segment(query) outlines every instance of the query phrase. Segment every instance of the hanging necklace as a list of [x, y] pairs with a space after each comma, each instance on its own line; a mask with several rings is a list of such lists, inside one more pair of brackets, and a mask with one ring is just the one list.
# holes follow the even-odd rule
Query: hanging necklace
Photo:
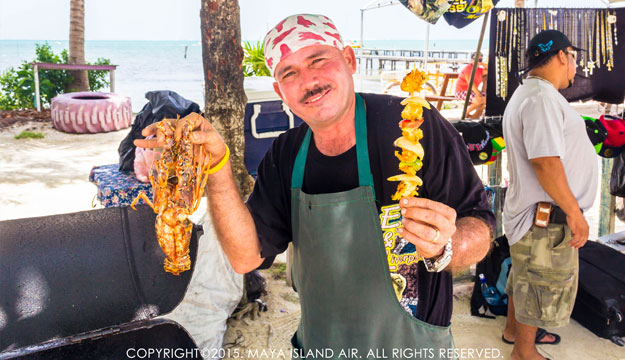
[[510, 21], [508, 21], [507, 28], [507, 36], [508, 40], [507, 55], [508, 55], [507, 62], [507, 71], [510, 72], [511, 70], [512, 57], [513, 41], [513, 30], [512, 32], [514, 25], [513, 23], [514, 19], [514, 10], [513, 10], [510, 15]]
[[593, 59], [593, 33], [592, 29], [594, 28], [594, 24], [592, 22], [594, 18], [591, 18], [589, 13], [586, 13], [589, 24], [585, 27], [587, 32], [587, 45], [586, 50], [588, 58], [587, 63], [587, 67], [590, 74], [592, 76], [595, 65]]
[[614, 18], [612, 18], [610, 14], [606, 10], [606, 31], [608, 59], [607, 68], [610, 72], [614, 66], [614, 52], [612, 34], [612, 26]]
[[595, 14], [595, 40], [596, 38], [595, 47], [596, 53], [595, 60], [595, 64], [598, 69], [600, 68], [601, 62], [600, 41], [600, 19], [598, 10]]
[[604, 11], [599, 12], [599, 17], [601, 20], [601, 55], [604, 65], [607, 61], [606, 55], [605, 36], [605, 18]]
[[507, 55], [510, 51], [507, 40], [508, 40], [508, 35], [510, 20], [509, 12], [505, 10], [503, 20], [499, 20], [503, 22], [502, 25], [502, 52], [499, 57], [500, 61], [500, 73], [499, 75], [501, 83], [500, 88], [500, 97], [505, 100], [507, 96], [508, 83], [507, 79], [509, 70], [508, 68]]
[[522, 10], [520, 10], [516, 12], [516, 17], [515, 38], [516, 46], [515, 46], [517, 57], [517, 67], [518, 69], [520, 65], [521, 67], [522, 59], [522, 51], [523, 47], [521, 47], [521, 38], [523, 26], [523, 20], [524, 14]]
[[617, 20], [616, 13], [615, 11], [611, 16], [613, 20], [612, 22], [614, 25], [614, 45], [618, 45], [617, 34], [617, 28], [616, 24]]
[[[586, 55], [584, 50], [580, 55], [580, 61], [579, 65], [585, 70], [586, 62]], [[584, 14], [580, 22], [583, 24], [582, 29], [586, 27], [587, 25], [587, 20], [584, 12]], [[582, 47], [583, 49], [587, 49], [585, 36], [583, 35], [582, 38]], [[588, 74], [586, 72], [586, 78]], [[583, 34], [583, 30], [582, 33]]]
[[496, 86], [496, 96], [500, 96], [501, 89], [500, 76], [499, 56], [501, 51], [500, 46], [500, 39], [501, 23], [500, 18], [501, 10], [497, 14], [496, 32], [495, 55], [495, 66], [496, 82], [495, 80]]

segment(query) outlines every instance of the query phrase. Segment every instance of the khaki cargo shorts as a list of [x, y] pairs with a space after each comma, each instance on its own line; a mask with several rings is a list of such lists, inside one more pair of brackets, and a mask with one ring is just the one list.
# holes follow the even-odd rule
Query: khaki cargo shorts
[[511, 261], [511, 269], [507, 283], [506, 292], [514, 301], [516, 320], [527, 325], [539, 327], [560, 327], [568, 324], [576, 296], [578, 283], [578, 249], [567, 245], [572, 238], [571, 230], [567, 225], [557, 224], [550, 224], [548, 228], [541, 228], [534, 225], [519, 241], [510, 247]]

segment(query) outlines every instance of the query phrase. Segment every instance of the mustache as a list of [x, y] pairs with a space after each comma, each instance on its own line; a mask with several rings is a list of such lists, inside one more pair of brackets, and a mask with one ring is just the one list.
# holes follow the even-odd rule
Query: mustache
[[306, 92], [303, 96], [300, 101], [302, 103], [306, 102], [310, 98], [328, 90], [331, 88], [331, 85], [327, 84], [329, 85], [322, 86], [318, 86]]

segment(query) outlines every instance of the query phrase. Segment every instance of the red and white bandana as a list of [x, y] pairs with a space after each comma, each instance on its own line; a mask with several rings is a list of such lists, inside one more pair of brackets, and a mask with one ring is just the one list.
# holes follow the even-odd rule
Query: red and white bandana
[[322, 15], [306, 14], [298, 14], [287, 17], [270, 30], [265, 37], [264, 42], [265, 61], [273, 77], [273, 75], [278, 63], [289, 55], [305, 47], [315, 45], [327, 45], [332, 46], [340, 50], [344, 48], [342, 38], [332, 21], [327, 17]]

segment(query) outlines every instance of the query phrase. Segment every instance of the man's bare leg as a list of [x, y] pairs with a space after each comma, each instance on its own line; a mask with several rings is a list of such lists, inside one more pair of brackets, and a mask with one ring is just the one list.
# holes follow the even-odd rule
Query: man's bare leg
[[[508, 309], [507, 315], [506, 326], [503, 332], [503, 336], [506, 341], [514, 342], [516, 338], [516, 331], [518, 322], [516, 321], [515, 314], [515, 310], [513, 298], [510, 296], [508, 299]], [[550, 334], [546, 334], [540, 341], [547, 343], [552, 342], [556, 340], [554, 336]]]
[[538, 328], [533, 326], [526, 325], [516, 321], [516, 329], [514, 346], [511, 355], [512, 360], [546, 360], [537, 350], [535, 343], [536, 332]]
[[468, 107], [467, 106], [466, 118], [471, 119], [475, 119], [475, 111], [477, 107], [475, 103], [470, 103]]
[[512, 296], [508, 296], [508, 306], [507, 315], [506, 326], [503, 332], [503, 336], [505, 340], [513, 342], [515, 341], [516, 329], [516, 323], [514, 303]]

